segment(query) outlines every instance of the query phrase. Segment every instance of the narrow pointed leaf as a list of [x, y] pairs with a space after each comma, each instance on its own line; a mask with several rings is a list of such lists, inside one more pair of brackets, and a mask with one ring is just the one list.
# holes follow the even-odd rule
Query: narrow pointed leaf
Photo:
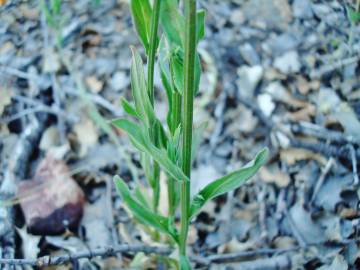
[[183, 53], [179, 50], [178, 50], [171, 55], [170, 62], [170, 69], [172, 77], [176, 90], [181, 94], [183, 93], [184, 85], [184, 80], [183, 82], [184, 74], [183, 57]]
[[169, 235], [176, 241], [177, 237], [176, 233], [174, 228], [169, 227], [170, 222], [169, 219], [163, 216], [156, 214], [150, 210], [134, 199], [134, 195], [132, 195], [129, 189], [126, 184], [119, 176], [114, 176], [114, 182], [119, 193], [124, 201], [131, 212], [136, 218], [138, 220], [142, 223], [153, 227], [156, 229]]
[[269, 149], [265, 148], [256, 155], [255, 159], [250, 162], [241, 169], [230, 174], [226, 176], [216, 180], [209, 184], [200, 191], [193, 199], [191, 206], [190, 217], [192, 217], [197, 214], [199, 210], [203, 207], [205, 203], [214, 198], [235, 189], [239, 187], [247, 180], [253, 176], [266, 161], [268, 156], [268, 150]]
[[198, 42], [205, 37], [205, 18], [206, 14], [205, 10], [199, 10], [197, 13], [197, 42]]
[[135, 103], [136, 110], [141, 119], [147, 123], [149, 127], [151, 122], [152, 123], [155, 118], [155, 114], [150, 101], [147, 91], [146, 82], [144, 73], [143, 64], [141, 57], [134, 47], [132, 47], [133, 59], [132, 57], [131, 76], [132, 92]]
[[152, 11], [151, 6], [149, 0], [131, 0], [130, 6], [134, 24], [136, 30], [144, 47], [147, 51], [149, 50], [150, 36], [150, 30]]
[[139, 116], [136, 110], [136, 108], [125, 99], [123, 98], [121, 98], [121, 104], [125, 112], [130, 115], [134, 117], [139, 118]]
[[166, 36], [170, 43], [174, 44], [182, 48], [184, 47], [184, 31], [185, 23], [184, 18], [179, 11], [178, 6], [178, 0], [163, 0], [160, 15], [160, 19]]
[[200, 79], [202, 71], [201, 63], [199, 54], [197, 52], [195, 60], [195, 86], [194, 97], [198, 92], [199, 91]]
[[143, 131], [139, 125], [130, 121], [123, 119], [119, 119], [112, 121], [112, 124], [120, 128], [126, 132], [129, 136], [134, 146], [139, 150], [151, 156], [170, 176], [179, 181], [189, 181], [189, 179], [182, 171], [178, 166], [171, 161], [167, 155], [166, 150], [161, 150], [156, 147], [151, 141], [148, 135]]

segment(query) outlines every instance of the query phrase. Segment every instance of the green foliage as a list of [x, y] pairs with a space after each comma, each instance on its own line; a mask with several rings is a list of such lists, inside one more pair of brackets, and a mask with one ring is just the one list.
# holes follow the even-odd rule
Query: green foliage
[[132, 92], [135, 103], [136, 111], [139, 116], [140, 121], [141, 120], [149, 127], [155, 118], [155, 114], [152, 107], [147, 91], [145, 78], [143, 66], [143, 63], [140, 56], [134, 47], [132, 47], [133, 59], [132, 57], [131, 76], [131, 80]]
[[193, 199], [191, 206], [190, 218], [191, 217], [195, 216], [208, 201], [214, 198], [230, 191], [234, 190], [239, 187], [247, 180], [255, 174], [261, 166], [263, 166], [267, 159], [268, 155], [268, 150], [269, 149], [265, 148], [257, 154], [254, 160], [253, 160], [239, 170], [231, 173], [228, 175], [214, 181], [209, 184], [197, 193]]
[[347, 12], [349, 19], [352, 24], [355, 24], [359, 22], [360, 20], [360, 12], [348, 6], [347, 8]]
[[[180, 10], [178, 0], [171, 0], [153, 1], [153, 8], [148, 0], [131, 0], [130, 4], [135, 28], [144, 47], [147, 58], [148, 68], [147, 79], [145, 76], [142, 58], [136, 50], [132, 48], [131, 84], [134, 105], [122, 98], [121, 103], [125, 112], [136, 119], [132, 121], [123, 119], [112, 120], [112, 124], [126, 132], [135, 148], [141, 152], [141, 162], [148, 185], [152, 188], [153, 195], [150, 202], [147, 196], [137, 186], [132, 194], [124, 182], [117, 175], [114, 179], [117, 189], [130, 211], [139, 222], [166, 234], [179, 246], [179, 265], [182, 270], [191, 269], [191, 265], [186, 255], [186, 239], [190, 218], [195, 217], [209, 200], [240, 187], [244, 182], [253, 176], [266, 161], [268, 154], [268, 149], [260, 151], [255, 159], [242, 168], [205, 186], [191, 201], [190, 196], [190, 174], [187, 168], [193, 161], [197, 147], [200, 143], [206, 124], [201, 125], [193, 131], [193, 99], [198, 90], [201, 72], [201, 61], [196, 49], [197, 44], [205, 35], [205, 10], [196, 11], [196, 0], [189, 0], [184, 2], [186, 11], [184, 16]], [[165, 90], [168, 102], [167, 125], [163, 125], [156, 116], [154, 109], [153, 90], [155, 53], [159, 56], [157, 61], [163, 86]], [[157, 210], [159, 202], [160, 186], [160, 168], [164, 171], [167, 177], [168, 201], [169, 212], [167, 217], [158, 214]], [[181, 230], [178, 232], [174, 224], [176, 210], [179, 206], [181, 201]], [[159, 21], [163, 32], [159, 43], [157, 30]], [[190, 32], [189, 36], [184, 34]], [[186, 27], [191, 30], [186, 31]]]
[[155, 161], [159, 163], [162, 167], [170, 176], [179, 181], [189, 181], [188, 177], [184, 174], [180, 168], [170, 160], [168, 156], [166, 151], [158, 148], [152, 143], [146, 129], [135, 123], [124, 119], [119, 119], [112, 121], [112, 124], [126, 132], [130, 138], [132, 143], [139, 151], [143, 152], [152, 157]]
[[61, 10], [62, 0], [51, 0], [48, 6], [45, 1], [46, 0], [40, 0], [40, 8], [44, 15], [47, 23], [53, 30], [54, 28], [56, 39], [57, 45], [60, 49], [62, 46], [63, 41], [62, 32], [62, 28], [66, 21], [66, 18], [61, 14]]
[[152, 12], [151, 6], [149, 0], [130, 0], [130, 4], [133, 20], [135, 27], [136, 30], [145, 49], [147, 51], [149, 50], [150, 42], [150, 28], [151, 22], [150, 24]]
[[119, 177], [115, 175], [114, 180], [117, 190], [128, 207], [131, 211], [131, 212], [139, 221], [152, 227], [171, 236], [171, 238], [177, 242], [178, 237], [175, 226], [173, 228], [172, 222], [167, 218], [157, 214], [151, 211], [143, 205], [144, 201], [141, 203], [134, 199], [132, 195], [125, 182]]

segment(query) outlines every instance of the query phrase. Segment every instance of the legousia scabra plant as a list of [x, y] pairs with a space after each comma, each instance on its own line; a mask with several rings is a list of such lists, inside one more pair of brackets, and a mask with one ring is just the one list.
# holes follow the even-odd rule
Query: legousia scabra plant
[[[130, 0], [130, 6], [134, 25], [147, 57], [147, 71], [145, 76], [142, 58], [136, 49], [132, 47], [131, 83], [133, 104], [124, 99], [121, 101], [124, 111], [135, 120], [119, 119], [113, 120], [112, 124], [127, 133], [133, 145], [140, 152], [142, 165], [146, 179], [152, 191], [151, 200], [138, 186], [132, 192], [125, 182], [118, 176], [113, 177], [116, 187], [125, 204], [136, 220], [157, 232], [167, 235], [170, 242], [177, 246], [179, 253], [179, 261], [178, 265], [181, 270], [191, 269], [191, 265], [187, 256], [186, 247], [189, 225], [191, 221], [208, 201], [239, 187], [248, 179], [252, 177], [267, 160], [268, 152], [267, 148], [260, 151], [253, 160], [242, 168], [212, 182], [200, 190], [196, 195], [191, 198], [190, 193], [191, 172], [193, 155], [201, 135], [202, 127], [193, 128], [193, 102], [199, 87], [201, 68], [200, 60], [197, 50], [197, 44], [205, 36], [205, 10], [197, 10], [196, 0], [183, 0], [182, 4], [177, 0]], [[154, 111], [154, 70], [157, 61], [163, 86], [166, 91], [168, 106], [167, 120], [165, 124], [160, 122]], [[167, 175], [168, 211], [166, 216], [159, 213], [160, 177], [161, 169]], [[180, 226], [176, 226], [175, 221], [180, 207]], [[159, 36], [160, 27], [163, 33]], [[184, 12], [179, 8], [183, 6]]]

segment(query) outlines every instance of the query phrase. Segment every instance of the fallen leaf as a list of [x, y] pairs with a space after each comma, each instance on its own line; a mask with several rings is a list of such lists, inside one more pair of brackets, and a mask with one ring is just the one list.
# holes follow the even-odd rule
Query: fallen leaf
[[67, 165], [62, 161], [56, 160], [49, 155], [42, 160], [37, 168], [34, 176], [32, 180], [25, 181], [21, 181], [19, 185], [19, 190], [18, 197], [20, 201], [20, 205], [24, 214], [26, 223], [30, 232], [41, 235], [58, 234], [63, 232], [68, 228], [75, 228], [78, 224], [82, 214], [85, 197], [83, 192], [77, 184], [71, 177]]
[[59, 130], [55, 126], [51, 126], [45, 130], [41, 137], [39, 148], [42, 150], [46, 151], [55, 146], [58, 146], [60, 139]]
[[79, 157], [84, 157], [88, 152], [90, 148], [94, 146], [97, 142], [98, 141], [98, 137], [97, 130], [93, 122], [89, 119], [86, 119], [81, 122], [75, 125], [74, 127], [74, 131], [78, 139], [78, 141], [80, 145], [79, 153]]
[[43, 67], [43, 72], [46, 73], [51, 73], [56, 72], [60, 69], [61, 65], [60, 59], [58, 54], [53, 48], [49, 48], [44, 50], [44, 55], [43, 60], [44, 58]]
[[357, 139], [360, 140], [360, 122], [357, 117], [357, 116], [353, 110], [347, 103], [343, 102], [340, 105], [335, 107], [335, 112], [331, 115], [336, 119], [337, 119], [344, 128], [345, 130], [345, 134], [349, 136], [352, 136]]
[[305, 121], [310, 122], [313, 116], [315, 116], [316, 112], [316, 107], [312, 104], [308, 103], [310, 104], [308, 104], [299, 110], [298, 110], [294, 112], [287, 112], [287, 113], [285, 117], [286, 118], [292, 121]]
[[11, 101], [12, 93], [9, 89], [5, 88], [4, 88], [0, 86], [0, 116], [2, 115], [6, 106], [11, 104]]
[[102, 91], [104, 85], [105, 84], [96, 77], [94, 76], [90, 76], [85, 79], [85, 82], [87, 86], [90, 90], [90, 91], [94, 93], [98, 93]]
[[311, 217], [310, 213], [306, 211], [302, 205], [298, 201], [289, 211], [290, 216], [293, 221], [295, 228], [302, 238], [307, 244], [312, 244], [321, 243], [326, 240], [325, 232], [319, 224], [315, 223]]
[[284, 103], [289, 105], [294, 108], [302, 108], [307, 106], [308, 104], [307, 102], [297, 99], [291, 95], [287, 89], [278, 81], [273, 81], [275, 82], [272, 82], [266, 87], [265, 92], [269, 94], [273, 97], [274, 100], [283, 102]]
[[324, 166], [325, 166], [327, 162], [325, 158], [322, 156], [311, 151], [303, 149], [294, 148], [291, 148], [287, 149], [281, 149], [280, 152], [280, 156], [281, 160], [286, 162], [290, 165], [294, 165], [297, 162], [303, 160], [315, 160], [317, 161]]
[[343, 256], [339, 255], [336, 255], [333, 260], [330, 266], [326, 265], [325, 265], [322, 266], [316, 269], [320, 270], [348, 270], [349, 268], [349, 267]]
[[277, 185], [279, 187], [284, 187], [288, 186], [290, 182], [290, 178], [289, 174], [284, 172], [279, 169], [277, 165], [273, 164], [260, 168], [259, 173], [260, 179], [266, 183], [273, 183]]
[[20, 236], [22, 243], [21, 247], [24, 259], [36, 259], [40, 251], [39, 244], [41, 237], [41, 236], [32, 235], [27, 232], [26, 227], [22, 227], [24, 228], [16, 228], [17, 231]]

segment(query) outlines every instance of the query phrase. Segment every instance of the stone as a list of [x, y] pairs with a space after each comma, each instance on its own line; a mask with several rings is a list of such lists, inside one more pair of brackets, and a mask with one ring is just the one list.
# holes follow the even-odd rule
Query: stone
[[260, 58], [258, 54], [251, 44], [247, 43], [245, 44], [239, 48], [241, 56], [247, 64], [252, 65], [250, 66], [259, 65], [260, 63]]
[[265, 116], [270, 117], [273, 112], [276, 106], [270, 94], [264, 93], [265, 94], [260, 94], [257, 98], [257, 102], [259, 106], [259, 107], [264, 114]]
[[291, 9], [289, 5], [287, 0], [252, 0], [245, 3], [243, 7], [243, 12], [247, 20], [252, 24], [260, 28], [267, 29], [276, 29], [281, 30], [286, 29], [288, 25], [292, 19]]
[[296, 73], [300, 71], [301, 66], [298, 53], [295, 51], [290, 51], [275, 59], [273, 64], [275, 68], [276, 68], [283, 73], [286, 74]]
[[117, 71], [112, 77], [110, 83], [111, 88], [115, 91], [120, 91], [125, 89], [129, 86], [130, 82], [130, 78], [126, 75], [126, 73], [122, 71]]
[[269, 38], [266, 43], [265, 43], [269, 54], [271, 54], [275, 56], [279, 56], [284, 53], [291, 50], [294, 50], [300, 43], [299, 37], [293, 33], [291, 33], [287, 32], [279, 35], [274, 35]]
[[293, 13], [294, 17], [304, 19], [309, 19], [313, 17], [313, 13], [311, 1], [309, 0], [294, 0], [293, 4], [292, 5]]
[[251, 66], [253, 67], [246, 66], [242, 66], [237, 71], [239, 78], [237, 81], [237, 85], [239, 89], [241, 95], [245, 97], [252, 98], [256, 87], [260, 81], [263, 75], [264, 71], [264, 70], [262, 66]]

